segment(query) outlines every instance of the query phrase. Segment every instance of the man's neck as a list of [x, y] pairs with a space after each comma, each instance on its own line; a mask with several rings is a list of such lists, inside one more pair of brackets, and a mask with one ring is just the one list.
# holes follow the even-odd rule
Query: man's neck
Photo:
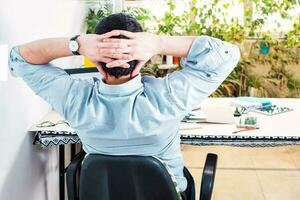
[[126, 76], [123, 76], [119, 78], [116, 78], [112, 76], [108, 76], [106, 80], [105, 78], [105, 83], [109, 85], [117, 85], [122, 84], [129, 81], [130, 79], [131, 81], [131, 79], [130, 75]]

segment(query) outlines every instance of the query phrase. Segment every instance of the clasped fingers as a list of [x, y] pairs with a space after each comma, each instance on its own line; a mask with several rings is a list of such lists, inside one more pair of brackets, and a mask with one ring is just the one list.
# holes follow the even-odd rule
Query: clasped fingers
[[128, 53], [126, 54], [132, 53], [133, 49], [132, 47], [125, 47], [123, 48], [106, 48], [102, 49], [102, 47], [99, 51], [99, 53], [104, 54], [117, 54]]

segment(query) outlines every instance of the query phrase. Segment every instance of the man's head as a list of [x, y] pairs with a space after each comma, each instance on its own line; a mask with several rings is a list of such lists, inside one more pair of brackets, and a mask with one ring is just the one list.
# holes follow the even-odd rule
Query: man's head
[[[98, 34], [103, 34], [109, 32], [113, 30], [124, 30], [132, 32], [143, 32], [141, 25], [138, 23], [136, 19], [126, 14], [122, 13], [116, 13], [118, 14], [113, 14], [105, 18], [98, 23], [96, 27], [95, 33]], [[127, 63], [131, 66], [128, 68], [116, 67], [112, 68], [108, 68], [106, 67], [106, 63], [100, 62], [101, 65], [104, 71], [105, 71], [111, 76], [118, 78], [125, 75], [130, 75], [137, 63], [137, 62], [138, 61], [134, 60]], [[121, 36], [112, 37], [115, 38], [126, 38], [125, 36], [119, 35]]]

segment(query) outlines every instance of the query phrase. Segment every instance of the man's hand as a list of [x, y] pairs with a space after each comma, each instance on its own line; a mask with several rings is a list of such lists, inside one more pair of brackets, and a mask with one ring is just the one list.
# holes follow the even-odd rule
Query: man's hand
[[98, 62], [110, 63], [116, 60], [117, 59], [121, 62], [118, 62], [120, 66], [125, 67], [129, 67], [129, 64], [126, 63], [126, 61], [132, 59], [132, 56], [128, 54], [122, 53], [123, 51], [127, 51], [127, 46], [123, 45], [124, 46], [118, 46], [118, 49], [111, 54], [110, 55], [106, 55], [102, 54], [102, 51], [107, 47], [103, 46], [102, 40], [110, 37], [119, 35], [120, 33], [117, 31], [112, 31], [105, 34], [100, 35], [94, 34], [90, 34], [79, 36], [78, 39], [77, 38], [80, 47], [79, 49], [79, 53], [88, 57], [94, 64], [99, 65]]
[[[101, 45], [99, 46], [104, 47], [106, 48], [101, 48], [100, 53], [105, 56], [112, 57], [116, 53], [126, 53], [131, 55], [133, 59], [143, 61], [147, 61], [154, 55], [160, 53], [160, 37], [154, 34], [143, 32], [139, 32], [135, 33], [126, 31], [120, 31], [120, 35], [122, 35], [130, 39], [123, 39], [113, 38], [103, 39], [103, 42], [99, 44]], [[113, 66], [114, 63], [117, 63], [117, 61], [114, 62], [109, 64], [109, 66]], [[121, 58], [116, 58], [119, 59]]]
[[[137, 65], [132, 73], [132, 77], [133, 76], [137, 75], [144, 64], [153, 56], [162, 52], [161, 45], [161, 41], [160, 37], [154, 34], [143, 32], [138, 32], [136, 33], [120, 30], [119, 31], [120, 34], [130, 39], [107, 38], [102, 40], [104, 41], [100, 43], [101, 50], [100, 51], [100, 55], [107, 57], [119, 59], [108, 63], [106, 66], [112, 68], [116, 66], [119, 66], [125, 62], [133, 60], [139, 60]], [[133, 58], [125, 60], [119, 57], [114, 56], [118, 54], [123, 54], [121, 55], [128, 54]]]
[[[196, 38], [196, 36], [158, 36], [153, 34], [142, 32], [134, 33], [126, 31], [119, 30], [120, 34], [126, 36], [130, 40], [124, 39], [117, 39], [111, 38], [103, 40], [103, 43], [107, 43], [106, 46], [111, 48], [101, 49], [102, 56], [112, 57], [113, 52], [117, 51], [118, 47], [127, 45], [129, 47], [119, 52], [130, 54], [132, 56], [132, 60], [138, 60], [139, 62], [132, 73], [132, 77], [138, 74], [141, 68], [153, 55], [160, 54], [167, 55], [171, 55], [179, 57], [185, 57], [187, 56], [192, 44]], [[124, 62], [120, 58], [119, 60], [113, 61], [107, 64], [107, 67], [121, 66], [119, 65]], [[102, 47], [104, 45], [101, 43]]]

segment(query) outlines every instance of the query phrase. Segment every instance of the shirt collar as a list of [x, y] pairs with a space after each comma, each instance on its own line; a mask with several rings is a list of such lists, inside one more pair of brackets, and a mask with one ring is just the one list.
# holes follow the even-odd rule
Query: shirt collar
[[99, 88], [99, 92], [103, 94], [114, 95], [120, 96], [127, 95], [134, 92], [142, 87], [143, 87], [143, 85], [141, 81], [141, 76], [140, 74], [138, 75], [132, 79], [122, 84], [116, 85], [111, 85], [107, 84], [102, 80], [100, 80]]

